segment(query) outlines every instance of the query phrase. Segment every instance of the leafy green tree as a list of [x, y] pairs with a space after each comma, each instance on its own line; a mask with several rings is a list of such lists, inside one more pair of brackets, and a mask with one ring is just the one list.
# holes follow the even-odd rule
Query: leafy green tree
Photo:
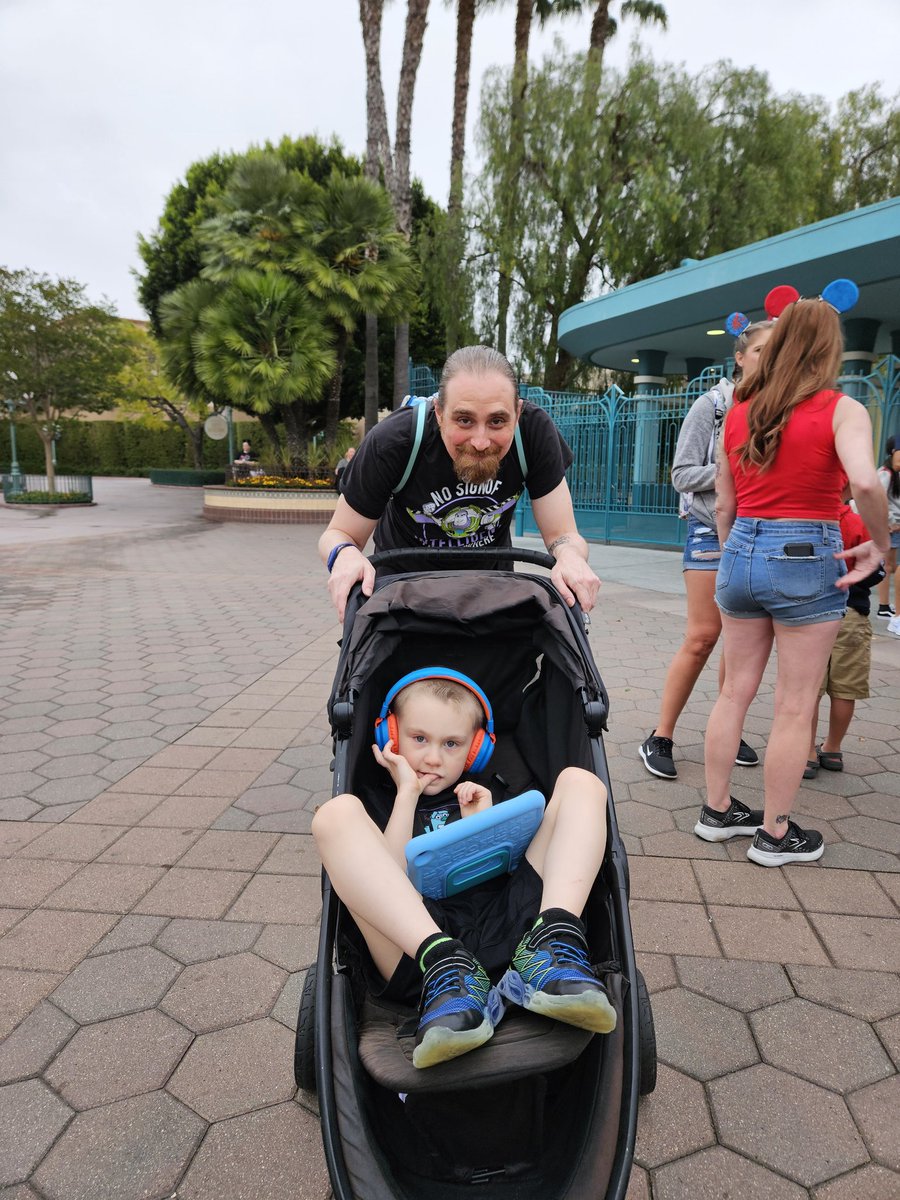
[[202, 396], [192, 399], [170, 383], [164, 367], [159, 342], [143, 328], [127, 322], [122, 326], [130, 355], [118, 378], [125, 399], [118, 406], [122, 411], [138, 413], [149, 419], [151, 424], [172, 424], [181, 429], [187, 436], [196, 469], [203, 469], [204, 421], [210, 410], [208, 399]]
[[[176, 183], [167, 197], [157, 228], [149, 236], [139, 235], [138, 249], [145, 271], [136, 272], [139, 298], [150, 319], [152, 329], [157, 336], [161, 333], [159, 310], [162, 297], [184, 283], [196, 278], [202, 267], [202, 252], [197, 236], [198, 226], [213, 215], [215, 200], [223, 191], [242, 155], [236, 153], [216, 154], [189, 165], [183, 182]], [[362, 166], [357, 159], [346, 154], [337, 138], [326, 144], [311, 136], [294, 139], [285, 137], [276, 145], [266, 142], [260, 150], [276, 155], [288, 169], [308, 174], [315, 182], [324, 182], [335, 169], [345, 175], [359, 174]]]
[[849, 93], [841, 99], [826, 150], [830, 177], [829, 199], [836, 213], [881, 201], [886, 197], [900, 194], [900, 107], [897, 96], [892, 101], [882, 96], [877, 86], [869, 86]]
[[56, 490], [52, 450], [56, 426], [62, 417], [110, 410], [120, 398], [119, 375], [130, 354], [121, 323], [110, 305], [88, 302], [84, 286], [72, 279], [47, 277], [25, 269], [11, 271], [0, 267], [0, 388], [4, 397], [17, 401], [25, 418], [34, 426], [43, 446], [49, 493]]
[[268, 272], [282, 272], [304, 284], [335, 340], [335, 368], [329, 388], [325, 412], [325, 440], [330, 447], [335, 442], [339, 417], [343, 368], [350, 339], [365, 314], [401, 315], [413, 307], [415, 272], [404, 238], [396, 232], [392, 207], [385, 190], [358, 176], [344, 176], [336, 172], [321, 186], [305, 175], [288, 170], [273, 155], [250, 155], [239, 164], [216, 206], [217, 214], [201, 227], [206, 277], [225, 282], [241, 266]]
[[264, 418], [280, 417], [284, 423], [288, 451], [293, 468], [301, 467], [307, 439], [308, 406], [318, 400], [335, 367], [331, 339], [305, 287], [282, 272], [241, 269], [225, 281], [195, 280], [163, 298], [161, 309], [165, 356], [180, 344], [182, 348], [176, 360], [184, 369], [180, 379], [186, 391], [193, 386], [191, 380], [220, 402]]
[[[561, 388], [571, 383], [580, 369], [558, 345], [558, 320], [565, 309], [600, 291], [620, 287], [677, 266], [683, 257], [703, 258], [835, 214], [845, 201], [839, 181], [851, 175], [846, 149], [851, 117], [837, 119], [844, 138], [836, 138], [825, 103], [816, 98], [773, 95], [766, 75], [724, 62], [694, 78], [682, 70], [634, 58], [624, 73], [605, 68], [599, 78], [588, 55], [566, 55], [560, 48], [531, 76], [525, 96], [520, 184], [529, 201], [504, 232], [497, 228], [498, 216], [508, 219], [498, 198], [510, 167], [512, 115], [507, 78], [495, 71], [485, 84], [479, 133], [485, 159], [472, 219], [480, 231], [473, 252], [481, 264], [480, 291], [486, 322], [498, 319], [490, 308], [505, 236], [512, 239], [516, 265], [514, 307], [519, 352], [528, 371], [540, 373], [546, 387]], [[867, 168], [856, 190], [868, 202], [896, 191], [896, 135], [891, 152], [891, 113], [869, 99], [865, 104], [871, 116], [870, 133], [853, 132], [853, 145], [883, 147], [868, 159], [860, 149], [856, 157]], [[859, 113], [860, 100], [845, 111]]]

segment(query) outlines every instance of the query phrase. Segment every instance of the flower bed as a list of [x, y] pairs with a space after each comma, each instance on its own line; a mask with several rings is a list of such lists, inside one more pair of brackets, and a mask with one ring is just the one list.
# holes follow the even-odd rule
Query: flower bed
[[277, 482], [279, 486], [272, 484], [257, 486], [259, 480], [251, 480], [226, 486], [208, 486], [204, 488], [204, 503], [203, 514], [208, 520], [261, 523], [326, 524], [333, 515], [338, 496], [336, 491], [320, 486], [311, 486], [308, 480], [305, 487], [284, 487], [281, 478]]
[[229, 486], [244, 489], [256, 489], [298, 491], [334, 491], [334, 480], [321, 478], [309, 479], [301, 477], [285, 477], [266, 475], [248, 475], [233, 480]]

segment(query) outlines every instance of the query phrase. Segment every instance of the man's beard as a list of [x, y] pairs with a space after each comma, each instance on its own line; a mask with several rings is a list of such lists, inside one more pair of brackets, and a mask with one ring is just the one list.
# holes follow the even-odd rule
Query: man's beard
[[475, 485], [494, 480], [497, 476], [501, 460], [501, 455], [495, 452], [477, 453], [461, 450], [453, 462], [455, 472], [458, 478], [465, 483]]

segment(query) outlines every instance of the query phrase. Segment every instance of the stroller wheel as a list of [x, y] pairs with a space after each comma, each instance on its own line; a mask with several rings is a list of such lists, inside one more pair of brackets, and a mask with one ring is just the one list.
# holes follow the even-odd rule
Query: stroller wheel
[[296, 1085], [301, 1089], [311, 1092], [316, 1092], [315, 1061], [315, 1001], [317, 965], [314, 961], [307, 970], [301, 994], [296, 1033], [294, 1061], [294, 1073]]
[[642, 972], [636, 969], [636, 979], [639, 1026], [638, 1033], [639, 1055], [639, 1095], [646, 1095], [654, 1091], [657, 1079], [657, 1055], [655, 1029], [649, 994]]

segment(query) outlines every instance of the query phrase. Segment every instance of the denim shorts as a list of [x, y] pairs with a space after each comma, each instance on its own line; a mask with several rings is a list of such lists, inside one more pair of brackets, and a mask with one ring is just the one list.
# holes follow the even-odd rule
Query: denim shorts
[[692, 516], [689, 516], [683, 559], [683, 571], [695, 570], [718, 571], [721, 555], [721, 550], [716, 529], [703, 524]]
[[[847, 592], [835, 588], [836, 581], [847, 572], [846, 563], [833, 557], [843, 547], [838, 524], [820, 521], [777, 521], [755, 518], [737, 518], [722, 552], [716, 583], [716, 602], [723, 614], [742, 619], [768, 617], [782, 625], [801, 625], [840, 620], [847, 605]], [[793, 543], [810, 543], [812, 555], [800, 557], [785, 555], [783, 547]]]
[[900, 529], [895, 531], [891, 531], [890, 536], [890, 546], [894, 549], [900, 549]]

